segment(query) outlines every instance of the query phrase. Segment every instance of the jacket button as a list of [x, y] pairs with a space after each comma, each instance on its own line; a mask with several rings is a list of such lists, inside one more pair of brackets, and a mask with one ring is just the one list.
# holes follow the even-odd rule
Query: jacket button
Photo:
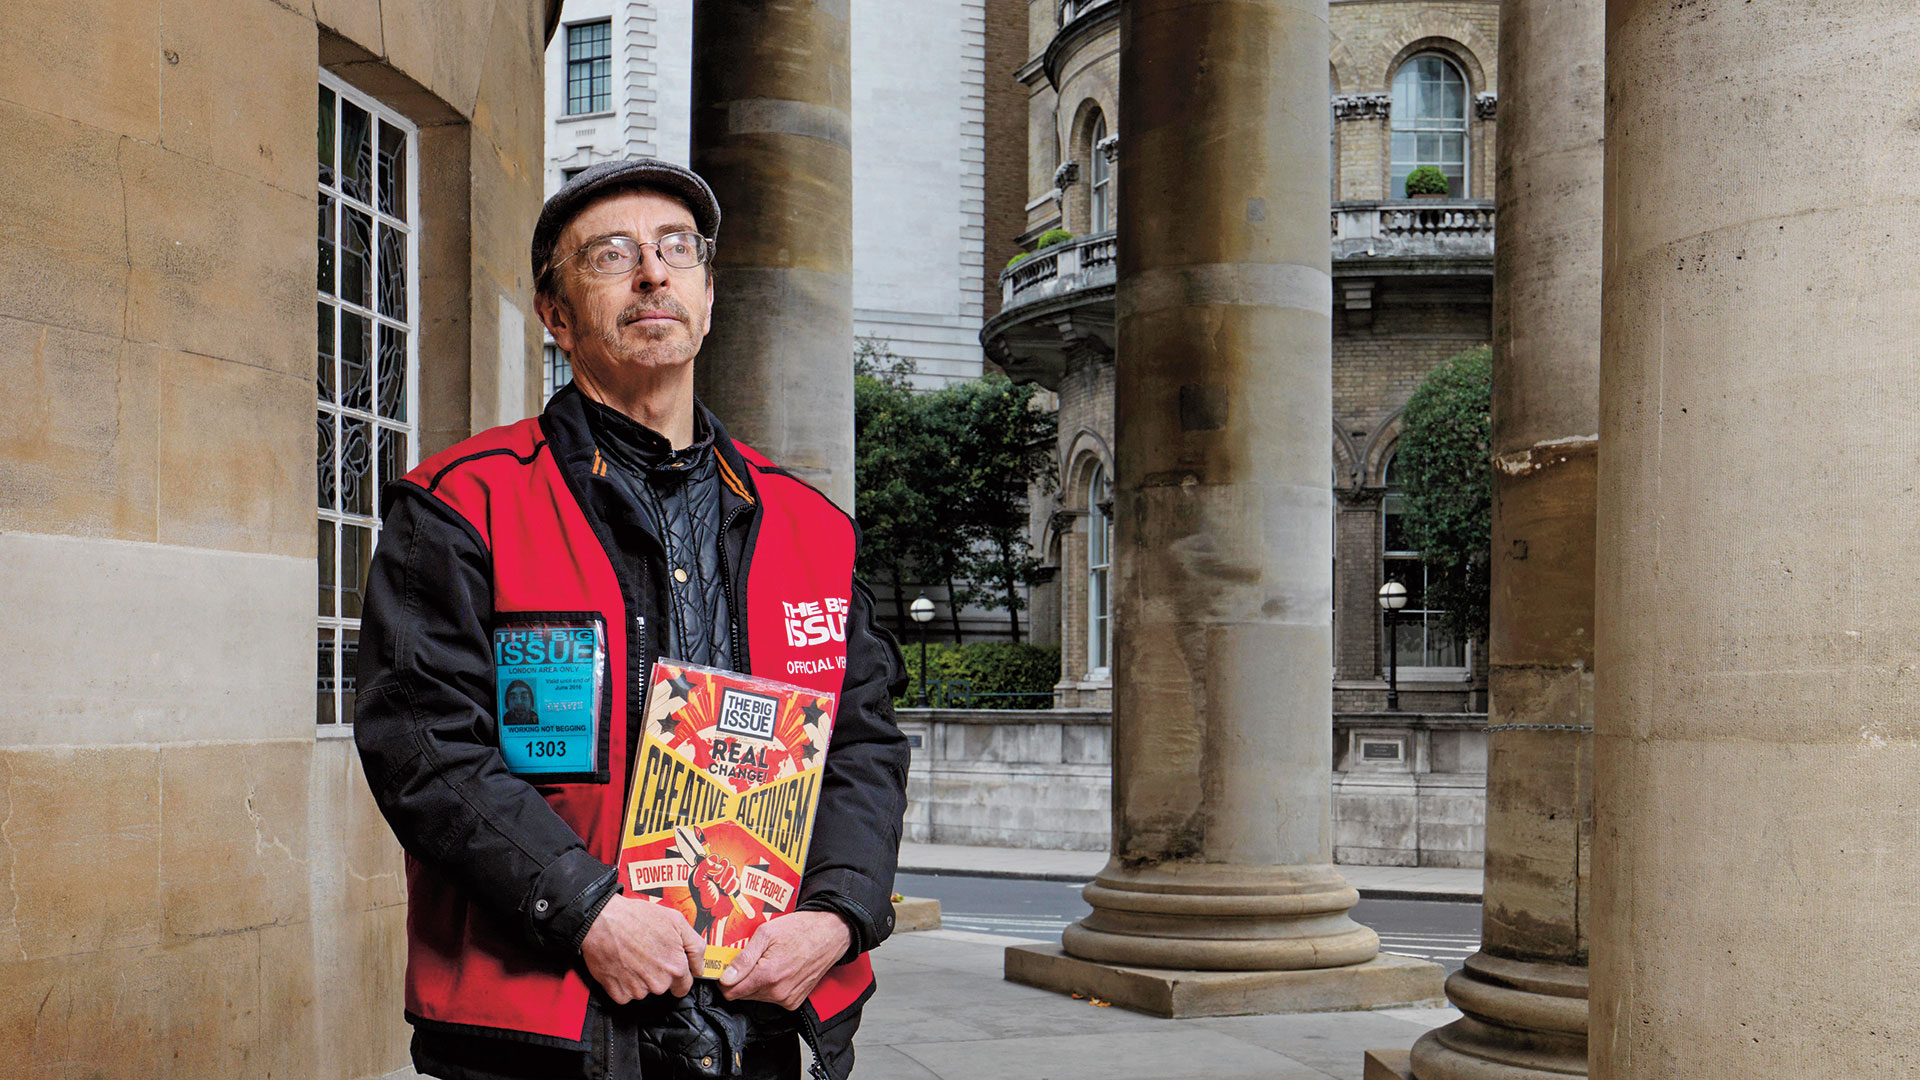
[[540, 899], [535, 902], [534, 908], [537, 913], [545, 913], [549, 908], [549, 902], [545, 899]]
[[675, 568], [673, 572], [674, 579], [681, 584], [687, 582], [689, 576], [684, 568]]

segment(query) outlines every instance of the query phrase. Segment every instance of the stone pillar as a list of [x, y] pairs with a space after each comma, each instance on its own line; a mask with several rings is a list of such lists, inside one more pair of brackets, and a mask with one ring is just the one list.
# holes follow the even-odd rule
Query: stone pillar
[[848, 0], [694, 0], [691, 166], [711, 183], [722, 207], [713, 325], [696, 366], [697, 391], [734, 434], [850, 509], [852, 504], [852, 207]]
[[1419, 1080], [1502, 1080], [1587, 1074], [1588, 872], [1592, 830], [1594, 491], [1599, 412], [1602, 137], [1604, 122], [1604, 0], [1505, 0], [1500, 23], [1501, 120], [1497, 148], [1498, 237], [1494, 291], [1493, 514], [1486, 859], [1482, 948], [1447, 982], [1448, 995], [1464, 1018], [1422, 1038], [1413, 1049], [1412, 1066]]
[[1916, 581], [1920, 558], [1913, 499], [1920, 475], [1911, 435], [1920, 409], [1920, 219], [1911, 208], [1920, 144], [1910, 58], [1920, 52], [1920, 8], [1905, 0], [1666, 3], [1612, 0], [1607, 17], [1608, 86], [1596, 626], [1596, 730], [1591, 1069], [1595, 1079], [1905, 1076], [1920, 1038], [1920, 895], [1914, 887], [1920, 758]]
[[[1331, 291], [1327, 191], [1328, 0], [1138, 0], [1122, 7], [1116, 380], [1115, 731], [1113, 859], [1083, 894], [1095, 911], [1063, 935], [1065, 956], [1034, 948], [1009, 950], [1009, 978], [1082, 990], [1167, 1016], [1346, 1007], [1430, 998], [1440, 990], [1437, 966], [1378, 954], [1377, 935], [1347, 917], [1358, 895], [1331, 864], [1331, 497], [1326, 426], [1331, 410]], [[1032, 957], [1053, 956], [1053, 978], [1036, 975]]]

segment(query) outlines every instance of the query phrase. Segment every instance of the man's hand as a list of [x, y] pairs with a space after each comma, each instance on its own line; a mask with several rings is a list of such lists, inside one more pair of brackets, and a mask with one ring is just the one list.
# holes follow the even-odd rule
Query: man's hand
[[694, 971], [700, 970], [706, 945], [678, 911], [648, 901], [615, 894], [598, 914], [582, 944], [582, 955], [590, 973], [615, 1003], [623, 1004], [649, 995], [669, 992], [682, 997], [691, 990]]
[[719, 979], [724, 997], [730, 1000], [750, 999], [770, 1002], [789, 1010], [798, 1009], [832, 966], [845, 954], [851, 943], [850, 931], [840, 916], [831, 912], [799, 911], [773, 918], [758, 928], [742, 952], [730, 963]]

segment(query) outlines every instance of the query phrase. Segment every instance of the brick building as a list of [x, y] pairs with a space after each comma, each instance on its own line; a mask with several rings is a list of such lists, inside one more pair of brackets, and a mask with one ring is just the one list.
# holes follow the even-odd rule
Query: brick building
[[[1334, 719], [1336, 768], [1358, 785], [1351, 799], [1394, 802], [1384, 816], [1407, 821], [1393, 836], [1358, 826], [1348, 813], [1341, 857], [1353, 861], [1445, 860], [1447, 849], [1478, 859], [1480, 790], [1485, 768], [1485, 656], [1480, 643], [1457, 641], [1422, 603], [1422, 564], [1400, 539], [1392, 463], [1403, 408], [1418, 383], [1438, 362], [1490, 340], [1494, 225], [1493, 154], [1497, 93], [1498, 0], [1331, 0], [1329, 202], [1334, 284], [1333, 391], [1329, 465], [1337, 502], [1334, 527]], [[1055, 703], [1063, 707], [1110, 707], [1112, 635], [1107, 560], [1112, 538], [1116, 167], [1126, 135], [1118, 130], [1119, 6], [1114, 0], [1031, 0], [1026, 61], [1016, 75], [1028, 92], [1026, 229], [993, 255], [1019, 258], [1002, 276], [1001, 310], [981, 332], [989, 356], [1016, 378], [1035, 381], [1049, 389], [1059, 412], [1059, 484], [1034, 506], [1034, 542], [1055, 574], [1034, 599], [1034, 616], [1056, 611], [1063, 662]], [[1411, 598], [1390, 648], [1375, 592], [1389, 578], [1407, 583]], [[1448, 197], [1408, 199], [1404, 178], [1419, 165], [1434, 165], [1449, 179]], [[1397, 653], [1400, 710], [1387, 711], [1389, 652]], [[1075, 239], [1035, 249], [1043, 233], [1067, 230]]]

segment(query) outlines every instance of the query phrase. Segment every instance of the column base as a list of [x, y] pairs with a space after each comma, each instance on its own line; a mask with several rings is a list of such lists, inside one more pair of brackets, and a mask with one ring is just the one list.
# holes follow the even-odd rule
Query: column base
[[1410, 1054], [1416, 1080], [1553, 1080], [1587, 1076], [1588, 976], [1584, 966], [1510, 960], [1478, 952], [1467, 959], [1464, 969], [1447, 978], [1446, 989], [1449, 1000], [1465, 1014], [1460, 1020], [1420, 1037]]
[[1442, 970], [1437, 964], [1384, 953], [1363, 963], [1339, 967], [1281, 971], [1204, 971], [1124, 966], [1075, 958], [1052, 945], [1018, 945], [1006, 949], [1004, 976], [1008, 981], [1064, 993], [1079, 993], [1144, 1013], [1172, 1019], [1197, 1017], [1367, 1009], [1442, 1003]]
[[1409, 1050], [1375, 1050], [1365, 1052], [1363, 1080], [1412, 1080]]

